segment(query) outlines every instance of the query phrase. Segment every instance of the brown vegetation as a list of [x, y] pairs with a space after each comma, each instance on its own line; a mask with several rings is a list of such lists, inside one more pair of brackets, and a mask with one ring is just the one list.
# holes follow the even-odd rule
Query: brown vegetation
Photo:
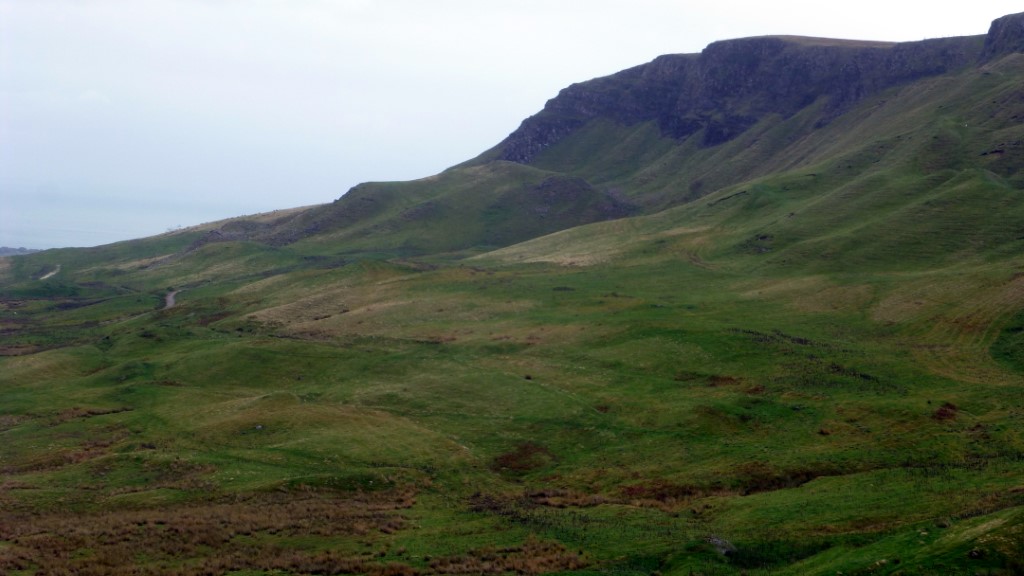
[[502, 472], [516, 474], [526, 473], [543, 467], [554, 461], [554, 454], [544, 446], [533, 442], [525, 442], [516, 446], [514, 450], [501, 454], [494, 459], [491, 465], [491, 469], [497, 472]]
[[735, 470], [735, 487], [744, 495], [792, 488], [800, 486], [818, 477], [836, 475], [842, 472], [829, 464], [814, 464], [788, 469], [784, 469], [768, 463], [754, 461], [739, 465]]
[[291, 537], [368, 537], [375, 533], [392, 533], [405, 527], [408, 521], [399, 511], [414, 504], [413, 492], [406, 490], [386, 493], [358, 494], [343, 499], [303, 494], [252, 495], [239, 501], [227, 501], [152, 509], [108, 511], [84, 514], [52, 513], [43, 515], [11, 512], [0, 514], [0, 540], [9, 543], [0, 549], [0, 574], [16, 570], [31, 570], [47, 574], [111, 575], [126, 574], [219, 574], [235, 570], [280, 570], [322, 574], [361, 573], [387, 575], [416, 573], [409, 567], [396, 567], [362, 556], [327, 550], [284, 550], [278, 540]]
[[609, 499], [604, 496], [597, 494], [591, 494], [565, 489], [542, 489], [528, 492], [526, 496], [535, 504], [555, 508], [567, 508], [571, 507], [578, 508], [598, 506], [609, 502]]
[[[415, 505], [415, 496], [411, 488], [388, 492], [358, 493], [342, 497], [305, 492], [252, 495], [229, 500], [152, 509], [119, 510], [75, 515], [66, 513], [37, 514], [12, 512], [0, 513], [0, 573], [23, 570], [56, 575], [213, 575], [242, 570], [273, 571], [302, 574], [366, 574], [372, 576], [427, 576], [435, 574], [533, 574], [580, 569], [589, 563], [581, 552], [569, 551], [560, 543], [544, 541], [530, 535], [522, 545], [500, 548], [486, 547], [461, 554], [426, 560], [418, 565], [389, 561], [385, 551], [376, 551], [372, 545], [381, 535], [394, 534], [410, 524], [401, 511]], [[298, 537], [312, 543], [304, 549], [288, 544]], [[353, 543], [363, 542], [365, 548], [357, 551]], [[403, 547], [397, 556], [408, 554]]]
[[689, 499], [698, 495], [702, 495], [707, 491], [688, 484], [676, 484], [661, 480], [654, 480], [620, 487], [620, 491], [624, 497], [630, 501], [639, 500], [653, 500], [664, 503], [672, 503]]
[[945, 402], [932, 414], [932, 418], [938, 421], [943, 421], [956, 419], [959, 410], [957, 406], [949, 402]]
[[79, 407], [73, 407], [60, 411], [53, 419], [50, 425], [56, 425], [70, 421], [80, 419], [84, 419], [130, 411], [133, 409], [126, 406], [112, 409], [86, 409]]
[[538, 574], [556, 571], [570, 571], [585, 567], [588, 563], [582, 553], [567, 551], [564, 546], [558, 543], [542, 541], [532, 536], [520, 546], [499, 549], [485, 548], [468, 555], [440, 558], [430, 563], [431, 571], [438, 574], [501, 574], [512, 572], [519, 574]]

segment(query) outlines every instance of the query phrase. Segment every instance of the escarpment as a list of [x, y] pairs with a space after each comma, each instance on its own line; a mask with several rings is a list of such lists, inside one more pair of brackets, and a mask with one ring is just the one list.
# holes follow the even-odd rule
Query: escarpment
[[654, 121], [664, 135], [680, 140], [696, 136], [701, 147], [715, 146], [734, 139], [770, 113], [788, 117], [824, 99], [817, 125], [822, 127], [863, 99], [901, 84], [954, 71], [1024, 49], [1024, 13], [996, 19], [987, 35], [945, 38], [903, 43], [868, 42], [787, 36], [753, 37], [712, 43], [699, 54], [662, 55], [652, 62], [565, 88], [538, 113], [528, 118], [497, 147], [497, 159], [529, 164], [536, 156], [594, 119], [603, 118], [625, 125]]

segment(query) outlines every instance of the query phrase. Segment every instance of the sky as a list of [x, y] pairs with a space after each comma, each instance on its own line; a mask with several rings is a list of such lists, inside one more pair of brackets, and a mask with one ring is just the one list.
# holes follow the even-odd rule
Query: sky
[[696, 53], [715, 40], [770, 34], [787, 34], [873, 40], [906, 41], [986, 33], [993, 18], [1021, 11], [1020, 1], [930, 2], [924, 11], [919, 3], [866, 0], [841, 3], [815, 1], [553, 0], [0, 0], [0, 246], [39, 248], [100, 245], [235, 216], [334, 201], [359, 182], [408, 180], [429, 176], [475, 156], [501, 141], [563, 87], [650, 61], [663, 53]]

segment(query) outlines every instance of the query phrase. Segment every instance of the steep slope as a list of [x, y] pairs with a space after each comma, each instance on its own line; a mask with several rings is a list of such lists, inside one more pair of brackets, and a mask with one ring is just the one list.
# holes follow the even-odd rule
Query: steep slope
[[[1019, 88], [1024, 72], [1024, 54], [1012, 54], [981, 67], [917, 82], [855, 107], [828, 125], [786, 143], [786, 160], [769, 157], [747, 165], [742, 154], [761, 148], [778, 151], [786, 126], [780, 123], [721, 147], [713, 156], [722, 162], [721, 172], [707, 173], [704, 177], [733, 178], [749, 169], [765, 175], [719, 189], [690, 203], [650, 218], [672, 228], [686, 223], [715, 231], [715, 241], [708, 243], [709, 256], [753, 255], [759, 264], [814, 270], [833, 270], [865, 265], [898, 269], [941, 266], [968, 258], [996, 259], [1017, 254], [1024, 212], [1024, 97]], [[497, 254], [527, 253], [548, 243], [552, 251], [578, 233], [582, 250], [593, 238], [583, 229], [509, 248]], [[682, 184], [672, 179], [670, 167], [640, 169], [639, 175], [671, 189]], [[664, 164], [689, 162], [671, 150], [661, 157]], [[567, 145], [586, 135], [567, 137]]]
[[983, 61], [989, 61], [1013, 53], [1024, 51], [1024, 17], [1020, 14], [1005, 16], [994, 20], [986, 37], [983, 55]]
[[[325, 246], [334, 243], [407, 255], [497, 247], [576, 225], [643, 212], [649, 213], [693, 200], [735, 184], [783, 170], [810, 167], [825, 157], [856, 156], [860, 142], [847, 136], [853, 123], [841, 120], [866, 101], [903, 103], [902, 93], [915, 91], [929, 79], [937, 81], [986, 66], [1020, 51], [1022, 15], [1011, 15], [995, 21], [988, 35], [895, 44], [783, 36], [750, 38], [712, 43], [700, 54], [668, 55], [619, 73], [568, 87], [497, 146], [473, 160], [433, 178], [403, 183], [362, 184], [332, 204], [271, 227], [249, 231], [248, 238], [278, 245], [319, 237]], [[893, 133], [885, 125], [875, 125], [858, 133]], [[430, 229], [456, 230], [460, 233], [434, 237]], [[486, 230], [465, 223], [487, 221]]]
[[538, 114], [530, 118], [498, 147], [498, 158], [531, 164], [538, 155], [596, 118], [606, 118], [627, 126], [649, 121], [655, 122], [663, 135], [682, 141], [694, 135], [699, 146], [708, 147], [730, 141], [771, 113], [787, 118], [822, 99], [826, 103], [815, 125], [822, 126], [853, 104], [893, 86], [963, 68], [976, 62], [983, 46], [984, 37], [957, 38], [901, 44], [867, 43], [784, 36], [721, 41], [710, 45], [699, 55], [665, 55], [649, 63], [611, 76], [567, 87]]

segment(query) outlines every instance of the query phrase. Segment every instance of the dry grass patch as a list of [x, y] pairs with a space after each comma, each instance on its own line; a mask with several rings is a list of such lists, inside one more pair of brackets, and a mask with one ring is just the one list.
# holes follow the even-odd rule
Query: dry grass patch
[[144, 269], [174, 256], [174, 252], [151, 257], [132, 260], [114, 264], [104, 264], [82, 269], [77, 274], [92, 274], [98, 272], [108, 272], [112, 270], [129, 271], [135, 271]]
[[820, 313], [842, 311], [857, 311], [866, 308], [875, 296], [875, 288], [869, 284], [849, 285], [837, 285], [824, 276], [806, 276], [802, 277], [753, 282], [745, 281], [734, 285], [736, 292], [745, 298], [781, 301], [799, 312]]
[[[201, 443], [219, 446], [233, 455], [244, 455], [245, 460], [276, 464], [280, 458], [301, 458], [300, 465], [312, 459], [318, 462], [317, 473], [325, 478], [341, 478], [357, 468], [368, 468], [383, 474], [390, 474], [389, 469], [403, 469], [403, 477], [420, 478], [418, 470], [446, 466], [466, 466], [470, 457], [454, 441], [407, 418], [383, 411], [356, 405], [306, 403], [291, 395], [281, 394], [234, 400], [200, 410], [192, 417], [194, 436]], [[297, 472], [291, 468], [274, 469], [270, 474], [253, 475], [246, 469], [244, 477], [238, 476], [239, 471], [229, 467], [218, 471], [217, 480], [254, 487], [276, 485], [291, 478]], [[350, 398], [353, 403], [373, 403], [376, 394], [387, 394], [387, 390], [377, 387]]]
[[317, 315], [304, 314], [301, 319], [294, 319], [285, 325], [285, 332], [299, 337], [326, 340], [352, 334], [384, 336], [434, 342], [447, 342], [490, 338], [501, 331], [493, 329], [497, 322], [496, 317], [524, 312], [534, 307], [536, 303], [526, 300], [496, 302], [480, 298], [468, 298], [462, 295], [448, 296], [430, 295], [424, 298], [387, 300], [385, 294], [379, 299], [364, 301], [350, 299], [351, 308], [343, 308], [332, 314], [323, 309]]
[[794, 299], [793, 304], [794, 308], [800, 311], [813, 313], [839, 311], [857, 311], [862, 310], [874, 299], [875, 289], [869, 285], [855, 285], [853, 286], [828, 286], [809, 294]]
[[[606, 262], [623, 253], [636, 243], [648, 238], [647, 229], [640, 227], [632, 218], [607, 222], [602, 222], [562, 231], [475, 257], [469, 260], [497, 260], [509, 263], [550, 263], [566, 266], [590, 266]], [[630, 242], [623, 242], [623, 238], [631, 238]]]
[[960, 299], [945, 308], [942, 313], [930, 318], [921, 337], [922, 345], [915, 348], [915, 357], [928, 369], [937, 374], [967, 382], [1014, 385], [1019, 384], [1019, 376], [996, 363], [989, 353], [989, 348], [997, 336], [1004, 319], [1024, 307], [1024, 275], [999, 284], [977, 285], [969, 286], [965, 283], [957, 286], [964, 292]]
[[72, 354], [67, 350], [51, 350], [36, 353], [7, 358], [0, 361], [0, 382], [5, 382], [23, 385], [32, 382], [65, 381], [88, 375], [82, 364], [82, 359]]
[[378, 283], [367, 285], [334, 285], [320, 289], [310, 294], [307, 288], [302, 294], [285, 293], [295, 297], [282, 304], [269, 307], [250, 313], [250, 317], [261, 322], [275, 323], [299, 329], [303, 323], [316, 322], [318, 328], [323, 329], [322, 321], [346, 315], [363, 320], [395, 306], [400, 306], [413, 302], [407, 298], [392, 298], [400, 293], [399, 289], [386, 287]]
[[227, 294], [229, 296], [261, 296], [265, 294], [274, 294], [280, 287], [294, 281], [285, 275], [275, 275], [245, 285], [232, 291]]
[[963, 302], [978, 288], [975, 283], [966, 284], [950, 280], [946, 277], [924, 277], [918, 280], [907, 280], [900, 283], [900, 287], [883, 295], [870, 311], [872, 320], [882, 323], [910, 323], [924, 319], [941, 311], [948, 306]]
[[824, 276], [806, 276], [797, 278], [789, 278], [754, 282], [748, 281], [737, 283], [734, 287], [737, 293], [746, 298], [759, 299], [780, 300], [798, 312], [812, 314], [834, 312], [854, 312], [864, 310], [876, 295], [876, 288], [867, 284], [841, 285], [830, 281]]
[[12, 262], [11, 257], [0, 257], [0, 280], [7, 280], [10, 274], [12, 267]]

